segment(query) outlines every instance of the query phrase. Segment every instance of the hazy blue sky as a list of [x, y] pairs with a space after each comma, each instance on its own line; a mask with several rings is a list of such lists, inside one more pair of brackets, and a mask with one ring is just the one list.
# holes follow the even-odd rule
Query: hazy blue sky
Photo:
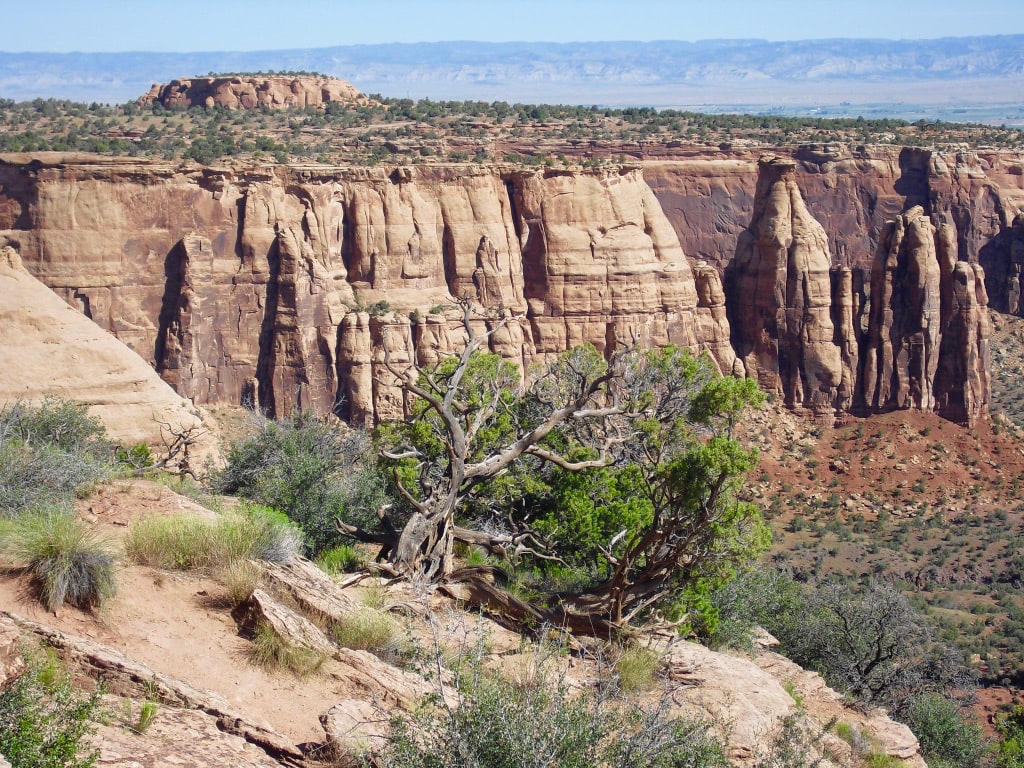
[[782, 40], [834, 37], [921, 38], [970, 35], [1024, 33], [1024, 0], [693, 0], [375, 0], [79, 0], [38, 0], [4, 3], [2, 51], [175, 51], [284, 49], [368, 43], [464, 40], [497, 41], [564, 41], [747, 38]]

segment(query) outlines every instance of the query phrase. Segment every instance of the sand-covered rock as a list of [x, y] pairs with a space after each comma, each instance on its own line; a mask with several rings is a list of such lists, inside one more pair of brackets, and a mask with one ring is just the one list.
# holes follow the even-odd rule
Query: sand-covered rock
[[[69, 399], [89, 405], [89, 411], [101, 420], [111, 438], [127, 445], [142, 443], [159, 446], [168, 433], [161, 423], [179, 430], [193, 427], [203, 430], [203, 419], [198, 409], [171, 389], [148, 364], [118, 340], [72, 308], [23, 268], [19, 254], [9, 246], [0, 251], [0, 366], [0, 404], [17, 401], [36, 402], [48, 396]], [[194, 458], [204, 451], [213, 452], [209, 439], [194, 447]]]

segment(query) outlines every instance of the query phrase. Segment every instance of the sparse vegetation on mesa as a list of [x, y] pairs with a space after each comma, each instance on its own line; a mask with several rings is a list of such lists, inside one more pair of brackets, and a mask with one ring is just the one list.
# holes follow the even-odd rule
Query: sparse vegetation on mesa
[[943, 122], [707, 114], [640, 107], [613, 109], [591, 106], [513, 104], [496, 102], [390, 99], [374, 94], [368, 104], [331, 103], [324, 109], [228, 111], [220, 107], [179, 110], [139, 106], [134, 102], [113, 106], [44, 98], [22, 103], [0, 99], [0, 151], [77, 151], [203, 163], [318, 163], [337, 165], [409, 164], [447, 162], [502, 163], [532, 167], [622, 166], [645, 156], [671, 155], [673, 150], [688, 145], [706, 148], [757, 147], [836, 142], [853, 145], [879, 143], [926, 147], [961, 146], [1024, 149], [1024, 133], [1014, 129]]

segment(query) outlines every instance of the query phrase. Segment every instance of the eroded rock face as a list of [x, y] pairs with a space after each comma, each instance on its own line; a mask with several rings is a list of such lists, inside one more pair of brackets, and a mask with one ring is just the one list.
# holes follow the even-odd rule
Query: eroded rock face
[[824, 229], [809, 213], [796, 183], [794, 163], [772, 156], [761, 159], [753, 217], [749, 228], [740, 235], [732, 268], [734, 272], [734, 337], [737, 355], [744, 363], [749, 376], [755, 377], [763, 390], [780, 393], [789, 407], [804, 409], [824, 418], [833, 413], [839, 401], [839, 392], [843, 379], [843, 362], [831, 316], [831, 257]]
[[941, 238], [921, 207], [916, 206], [888, 225], [879, 244], [871, 279], [872, 300], [869, 339], [865, 365], [865, 392], [868, 406], [873, 409], [898, 408], [934, 409], [936, 402], [933, 390], [939, 359], [939, 344], [942, 333], [940, 306], [941, 283], [945, 281], [948, 289], [955, 253], [948, 253], [948, 243]]
[[[0, 406], [17, 400], [38, 401], [48, 396], [77, 400], [89, 406], [90, 413], [100, 419], [112, 439], [129, 446], [139, 443], [161, 446], [166, 436], [160, 424], [167, 425], [166, 429], [203, 431], [204, 416], [196, 407], [175, 393], [146, 363], [115, 338], [75, 311], [24, 269], [16, 251], [9, 247], [0, 249], [0, 355], [0, 368], [8, 374], [0, 377]], [[216, 454], [215, 441], [206, 434], [191, 447], [193, 461]]]
[[138, 100], [140, 107], [158, 103], [167, 108], [186, 108], [194, 106], [219, 106], [229, 109], [280, 109], [314, 107], [323, 108], [334, 101], [348, 103], [367, 100], [360, 92], [347, 82], [335, 78], [312, 76], [244, 76], [200, 77], [173, 80], [169, 83], [153, 85], [150, 91]]
[[[198, 403], [251, 403], [279, 416], [299, 409], [332, 410], [360, 424], [405, 413], [408, 405], [387, 365], [430, 364], [463, 347], [466, 337], [456, 299], [472, 303], [475, 333], [493, 330], [488, 348], [525, 368], [584, 341], [606, 351], [621, 343], [672, 344], [709, 352], [723, 372], [753, 376], [792, 405], [823, 419], [855, 409], [918, 407], [974, 418], [987, 400], [985, 327], [970, 319], [965, 291], [946, 290], [957, 259], [993, 263], [1013, 251], [1012, 226], [978, 249], [991, 224], [970, 224], [970, 204], [947, 190], [981, 190], [977, 167], [1000, 181], [977, 199], [1012, 207], [1008, 165], [985, 157], [963, 158], [910, 150], [829, 147], [756, 163], [745, 157], [697, 159], [614, 174], [452, 168], [344, 169], [185, 170], [146, 161], [53, 154], [0, 160], [0, 243], [18, 247], [30, 272], [147, 361], [182, 395]], [[885, 251], [876, 286], [872, 284], [873, 256]], [[935, 262], [939, 269], [938, 330], [935, 321]], [[890, 252], [901, 267], [889, 275]], [[722, 268], [734, 259], [723, 288]]]
[[933, 410], [967, 425], [986, 412], [989, 395], [988, 322], [984, 272], [980, 265], [958, 260], [957, 230], [938, 215], [930, 219], [921, 206], [913, 206], [887, 224], [880, 237], [868, 282], [863, 272], [846, 266], [833, 269], [823, 228], [811, 217], [797, 184], [794, 162], [773, 157], [762, 159], [752, 222], [738, 240], [736, 257], [731, 265], [733, 338], [737, 356], [763, 389], [782, 395], [787, 405], [826, 419], [833, 413], [862, 410], [872, 412], [900, 409]]
[[956, 232], [948, 223], [931, 221], [917, 205], [887, 225], [878, 249], [872, 274], [870, 323], [863, 376], [866, 405], [872, 410], [907, 408], [934, 410], [956, 421], [970, 425], [987, 410], [990, 391], [988, 376], [990, 368], [988, 341], [991, 331], [988, 315], [984, 271], [980, 265], [957, 260]]

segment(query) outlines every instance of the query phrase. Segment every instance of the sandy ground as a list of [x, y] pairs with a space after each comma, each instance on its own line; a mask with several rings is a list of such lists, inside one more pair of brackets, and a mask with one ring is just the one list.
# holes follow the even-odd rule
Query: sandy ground
[[[159, 672], [181, 679], [194, 687], [219, 694], [250, 719], [264, 723], [296, 743], [323, 741], [323, 732], [317, 717], [347, 694], [331, 672], [337, 662], [328, 661], [317, 674], [301, 680], [289, 674], [268, 672], [250, 661], [251, 643], [239, 635], [238, 629], [223, 601], [223, 588], [208, 577], [129, 565], [122, 561], [118, 574], [118, 595], [97, 614], [85, 613], [69, 606], [49, 615], [28, 591], [25, 577], [0, 576], [0, 609], [62, 630], [79, 634], [117, 650]], [[193, 508], [194, 503], [153, 482], [115, 484], [80, 504], [82, 515], [111, 536], [122, 535], [131, 519], [142, 514], [169, 514]]]

